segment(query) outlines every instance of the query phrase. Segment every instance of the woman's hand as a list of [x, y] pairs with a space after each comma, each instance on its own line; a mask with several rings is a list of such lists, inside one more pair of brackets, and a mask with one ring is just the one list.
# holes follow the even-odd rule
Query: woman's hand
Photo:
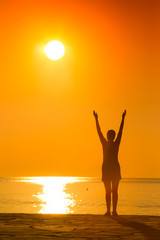
[[97, 118], [98, 120], [98, 114], [94, 111], [93, 110], [93, 114], [96, 120]]
[[122, 118], [124, 118], [126, 114], [126, 110], [125, 109], [122, 115]]

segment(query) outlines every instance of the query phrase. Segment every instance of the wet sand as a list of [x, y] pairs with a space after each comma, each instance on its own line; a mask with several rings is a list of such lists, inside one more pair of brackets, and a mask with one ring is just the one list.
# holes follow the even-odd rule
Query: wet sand
[[160, 239], [160, 216], [142, 216], [126, 215], [115, 217], [108, 217], [100, 215], [76, 215], [72, 214], [66, 215], [44, 214], [6, 214], [0, 213], [0, 239], [6, 240], [9, 239], [23, 240], [50, 239], [58, 239], [65, 240], [63, 239], [72, 240], [70, 239], [80, 240], [84, 239], [89, 240], [104, 239], [102, 240], [113, 239], [128, 239], [130, 240], [135, 239], [158, 240]]

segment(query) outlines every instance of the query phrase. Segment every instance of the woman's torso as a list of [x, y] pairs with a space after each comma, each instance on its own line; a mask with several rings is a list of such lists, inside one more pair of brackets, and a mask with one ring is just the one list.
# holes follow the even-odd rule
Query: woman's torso
[[115, 142], [109, 142], [105, 141], [103, 145], [103, 164], [109, 167], [109, 166], [113, 166], [118, 164], [118, 155], [119, 145]]
[[103, 156], [102, 173], [102, 181], [117, 179], [121, 179], [121, 175], [120, 166], [118, 160], [118, 155], [119, 145], [115, 142], [111, 142], [111, 143], [106, 141], [103, 145]]

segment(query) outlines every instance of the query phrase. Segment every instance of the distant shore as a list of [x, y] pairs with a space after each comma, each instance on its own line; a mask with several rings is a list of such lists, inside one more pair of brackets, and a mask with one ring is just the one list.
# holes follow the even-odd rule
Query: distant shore
[[121, 215], [117, 217], [106, 217], [102, 215], [94, 215], [68, 214], [64, 215], [58, 214], [18, 214], [0, 213], [0, 239], [8, 239], [25, 240], [34, 239], [32, 240], [40, 239], [59, 239], [63, 240], [65, 239], [69, 240], [74, 239], [78, 240], [85, 239], [90, 240], [95, 239], [111, 239], [128, 239], [130, 240], [135, 239], [158, 240], [160, 239], [160, 216], [149, 216], [127, 215]]

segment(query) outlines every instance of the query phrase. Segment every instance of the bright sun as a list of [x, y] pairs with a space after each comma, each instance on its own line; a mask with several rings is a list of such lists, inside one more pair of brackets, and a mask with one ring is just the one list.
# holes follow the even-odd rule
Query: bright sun
[[45, 46], [44, 50], [45, 52], [45, 53], [49, 59], [53, 60], [57, 60], [63, 57], [65, 50], [63, 44], [60, 42], [55, 40], [50, 42]]

